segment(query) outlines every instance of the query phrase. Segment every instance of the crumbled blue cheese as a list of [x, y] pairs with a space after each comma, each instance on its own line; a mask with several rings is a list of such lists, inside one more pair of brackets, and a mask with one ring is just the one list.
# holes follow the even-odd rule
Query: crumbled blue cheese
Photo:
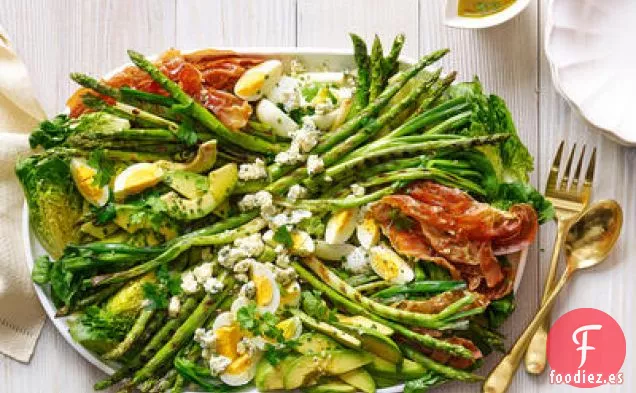
[[209, 277], [203, 284], [203, 286], [206, 292], [211, 294], [215, 294], [220, 292], [223, 290], [224, 286], [223, 282], [214, 277]]
[[295, 225], [306, 219], [310, 218], [312, 215], [311, 211], [299, 209], [298, 210], [284, 211], [271, 218], [270, 224], [276, 228], [286, 225]]
[[316, 155], [310, 155], [307, 160], [307, 171], [308, 175], [312, 176], [313, 175], [322, 172], [324, 169], [324, 164], [323, 159]]
[[193, 273], [189, 271], [184, 273], [183, 273], [181, 277], [181, 288], [185, 293], [190, 294], [196, 293], [198, 290], [198, 283]]
[[252, 281], [248, 281], [248, 282], [242, 285], [239, 292], [239, 297], [241, 296], [246, 298], [248, 299], [252, 299], [255, 297], [256, 293], [256, 287], [254, 282]]
[[213, 351], [216, 346], [216, 337], [212, 330], [207, 330], [203, 328], [196, 328], [194, 335], [194, 341], [198, 343], [202, 348], [207, 348]]
[[209, 262], [206, 262], [194, 268], [192, 272], [195, 278], [199, 284], [203, 284], [206, 280], [212, 276], [213, 272], [213, 264]]
[[355, 274], [360, 274], [369, 272], [371, 270], [369, 258], [368, 251], [362, 247], [356, 247], [353, 251], [346, 256], [346, 260], [343, 264], [343, 268], [348, 271]]
[[245, 237], [239, 238], [234, 241], [234, 247], [244, 250], [248, 257], [259, 256], [264, 250], [264, 244], [262, 240], [262, 236], [258, 232], [253, 234]]
[[295, 202], [299, 199], [306, 197], [307, 193], [307, 189], [304, 187], [298, 184], [293, 184], [295, 185], [291, 186], [287, 194], [287, 199], [291, 202]]
[[270, 206], [273, 206], [273, 198], [270, 192], [264, 191], [260, 191], [253, 194], [246, 194], [238, 204], [241, 211], [246, 211], [258, 208], [265, 209]]
[[315, 104], [314, 108], [315, 112], [315, 114], [320, 115], [324, 115], [331, 112], [335, 109], [335, 106], [331, 99], [327, 99]]
[[168, 314], [170, 318], [176, 318], [178, 315], [180, 311], [181, 307], [181, 302], [178, 296], [172, 296], [170, 299], [168, 307]]
[[275, 268], [275, 278], [278, 283], [284, 287], [288, 286], [293, 281], [297, 279], [297, 273], [293, 267], [286, 268]]
[[267, 171], [265, 163], [261, 158], [257, 158], [254, 163], [241, 164], [239, 168], [239, 173], [238, 175], [240, 180], [248, 181], [249, 180], [256, 180], [264, 178], [267, 178]]
[[291, 143], [289, 149], [285, 151], [278, 153], [275, 157], [275, 162], [282, 165], [293, 165], [304, 162], [307, 157], [301, 153], [299, 144]]
[[364, 196], [365, 192], [365, 188], [359, 185], [354, 183], [355, 184], [351, 184], [350, 187], [352, 194], [355, 197], [359, 197]]
[[227, 268], [232, 268], [236, 262], [248, 258], [254, 257], [260, 255], [264, 250], [265, 245], [259, 232], [248, 236], [236, 239], [232, 245], [226, 245], [220, 249], [217, 255], [219, 264]]
[[220, 355], [218, 356], [211, 356], [209, 360], [209, 365], [210, 371], [213, 376], [216, 376], [224, 372], [227, 368], [232, 362], [230, 358]]
[[308, 117], [304, 117], [302, 127], [293, 134], [292, 138], [292, 145], [298, 145], [298, 150], [303, 153], [307, 153], [311, 151], [317, 144], [319, 140], [320, 134], [313, 120]]
[[247, 258], [245, 259], [240, 261], [235, 264], [233, 268], [233, 272], [238, 273], [244, 273], [248, 272], [253, 263], [254, 263], [258, 262], [252, 258]]
[[276, 262], [275, 260], [276, 265], [282, 268], [286, 268], [289, 267], [291, 260], [290, 261], [290, 256], [285, 252], [277, 252]]

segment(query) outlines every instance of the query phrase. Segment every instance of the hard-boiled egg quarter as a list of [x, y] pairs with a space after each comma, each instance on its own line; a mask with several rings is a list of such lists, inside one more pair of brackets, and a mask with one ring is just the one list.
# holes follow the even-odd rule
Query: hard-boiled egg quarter
[[116, 176], [114, 183], [114, 191], [116, 199], [121, 200], [130, 195], [133, 195], [141, 192], [158, 184], [162, 179], [164, 172], [159, 166], [153, 163], [137, 163], [127, 167], [127, 168]]
[[292, 134], [299, 129], [298, 124], [275, 104], [267, 99], [263, 99], [256, 105], [256, 115], [259, 120], [260, 121], [272, 127], [274, 134], [284, 137], [291, 137]]
[[349, 209], [343, 209], [334, 213], [327, 222], [325, 234], [325, 241], [330, 244], [336, 244], [345, 243], [351, 236], [355, 230], [358, 218], [359, 208], [351, 208]]
[[238, 348], [239, 342], [245, 338], [250, 338], [247, 332], [243, 331], [235, 320], [231, 312], [225, 312], [218, 315], [213, 324], [212, 330], [216, 338], [216, 354], [227, 357], [231, 362], [228, 366], [218, 377], [229, 386], [240, 386], [248, 383], [253, 379], [256, 371], [256, 367], [262, 355], [260, 351], [248, 351], [239, 355]]
[[385, 280], [392, 283], [399, 284], [407, 283], [413, 280], [415, 275], [412, 267], [390, 248], [382, 244], [369, 248], [370, 264], [374, 272]]
[[247, 70], [238, 80], [235, 85], [234, 92], [238, 97], [248, 101], [255, 101], [259, 99], [269, 92], [281, 78], [283, 70], [283, 64], [278, 60], [269, 60]]
[[97, 174], [97, 170], [89, 165], [85, 160], [77, 158], [72, 158], [70, 164], [70, 172], [77, 188], [80, 193], [87, 201], [96, 206], [103, 206], [108, 202], [110, 193], [108, 185], [105, 185], [101, 187], [95, 184], [94, 179]]
[[276, 281], [274, 273], [263, 264], [261, 263], [252, 263], [251, 268], [251, 280], [254, 282], [256, 291], [255, 296], [256, 304], [260, 312], [268, 312], [275, 313], [280, 304], [280, 290]]

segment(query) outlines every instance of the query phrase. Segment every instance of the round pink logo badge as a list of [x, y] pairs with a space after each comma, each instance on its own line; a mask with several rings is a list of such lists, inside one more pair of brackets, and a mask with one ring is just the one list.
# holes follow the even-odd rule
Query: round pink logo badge
[[548, 363], [551, 369], [549, 379], [552, 384], [567, 384], [572, 386], [586, 388], [595, 387], [607, 384], [621, 384], [623, 380], [623, 375], [620, 371], [626, 355], [626, 343], [624, 334], [618, 323], [609, 315], [601, 310], [590, 308], [579, 308], [571, 311], [563, 315], [553, 324], [548, 335], [547, 348]]

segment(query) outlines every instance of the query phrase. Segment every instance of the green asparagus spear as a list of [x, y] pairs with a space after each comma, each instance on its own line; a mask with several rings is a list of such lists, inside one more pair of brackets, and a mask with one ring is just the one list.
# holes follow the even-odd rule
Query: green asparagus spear
[[[132, 381], [135, 385], [141, 383], [152, 376], [156, 370], [174, 357], [178, 351], [187, 341], [191, 339], [196, 329], [202, 326], [205, 322], [225, 299], [229, 294], [230, 291], [226, 290], [222, 294], [213, 295], [207, 294], [188, 318], [179, 328], [165, 345], [139, 370], [135, 374]], [[230, 287], [232, 279], [225, 280], [226, 287]]]
[[423, 294], [438, 293], [466, 288], [466, 283], [462, 281], [416, 281], [412, 283], [392, 286], [375, 293], [372, 297], [386, 298], [400, 294]]
[[507, 134], [494, 134], [486, 136], [466, 138], [457, 140], [444, 140], [407, 144], [400, 146], [389, 147], [369, 152], [364, 156], [342, 161], [326, 170], [323, 175], [333, 178], [337, 178], [342, 174], [362, 165], [366, 161], [377, 158], [384, 157], [389, 157], [399, 155], [415, 154], [432, 153], [437, 151], [446, 149], [451, 150], [459, 150], [468, 149], [476, 146], [499, 143], [505, 141], [510, 136]]
[[472, 358], [472, 353], [464, 347], [460, 345], [452, 344], [446, 341], [437, 339], [429, 335], [417, 333], [407, 328], [400, 324], [378, 316], [370, 312], [360, 304], [353, 301], [338, 292], [332, 287], [319, 279], [297, 262], [293, 262], [292, 265], [301, 278], [308, 282], [311, 286], [320, 291], [335, 303], [354, 315], [363, 315], [376, 321], [392, 328], [398, 333], [418, 343], [430, 348], [442, 350], [461, 357]]
[[[151, 260], [128, 270], [104, 275], [96, 276], [86, 282], [87, 285], [96, 286], [102, 286], [125, 281], [148, 272], [162, 265], [171, 261], [183, 252], [194, 246], [217, 245], [230, 243], [236, 239], [258, 231], [263, 228], [265, 224], [262, 219], [255, 219], [244, 224], [249, 218], [253, 218], [258, 212], [252, 212], [231, 218], [213, 225], [207, 228], [184, 235], [171, 241], [170, 246], [162, 254]], [[236, 228], [237, 226], [243, 224], [243, 226]]]
[[436, 372], [450, 379], [463, 381], [466, 382], [477, 382], [483, 380], [481, 376], [438, 363], [412, 348], [406, 346], [401, 348], [405, 353], [407, 357], [416, 362], [419, 363], [428, 369]]
[[308, 266], [316, 275], [326, 283], [350, 299], [359, 302], [371, 312], [384, 318], [415, 326], [437, 329], [448, 328], [447, 324], [442, 318], [436, 314], [423, 314], [403, 310], [384, 305], [362, 295], [342, 279], [335, 274], [323, 264], [314, 256], [303, 259], [304, 264]]
[[372, 47], [370, 60], [371, 76], [369, 92], [369, 101], [371, 102], [376, 99], [385, 86], [384, 61], [382, 44], [379, 37], [375, 35]]
[[237, 145], [247, 150], [262, 153], [277, 153], [283, 150], [281, 146], [249, 135], [239, 131], [231, 131], [222, 123], [207, 109], [184, 92], [179, 85], [172, 81], [141, 54], [130, 49], [128, 52], [130, 58], [134, 64], [149, 74], [151, 78], [161, 85], [189, 114], [221, 139]]
[[133, 106], [116, 101], [113, 105], [109, 105], [100, 98], [90, 94], [86, 94], [82, 98], [83, 103], [87, 106], [93, 109], [105, 111], [149, 127], [153, 127], [164, 128], [176, 133], [179, 127], [179, 125], [171, 121], [142, 110]]
[[125, 338], [114, 348], [102, 356], [103, 358], [109, 360], [114, 360], [120, 358], [128, 351], [143, 332], [148, 322], [154, 314], [154, 309], [143, 309]]
[[375, 100], [336, 130], [328, 135], [321, 143], [311, 151], [315, 154], [324, 154], [333, 147], [353, 134], [363, 122], [376, 115], [405, 84], [425, 67], [435, 62], [448, 53], [448, 49], [442, 49], [434, 52], [420, 59], [417, 63], [406, 70], [396, 78], [396, 81], [383, 91]]
[[370, 75], [370, 62], [365, 42], [362, 38], [355, 34], [351, 33], [350, 35], [354, 49], [354, 57], [357, 69], [357, 78], [355, 96], [351, 107], [347, 116], [347, 120], [353, 119], [360, 111], [368, 105], [369, 99]]
[[399, 67], [399, 57], [405, 41], [405, 36], [402, 32], [395, 37], [389, 55], [385, 58], [384, 67], [384, 72], [387, 79], [394, 75], [398, 71]]

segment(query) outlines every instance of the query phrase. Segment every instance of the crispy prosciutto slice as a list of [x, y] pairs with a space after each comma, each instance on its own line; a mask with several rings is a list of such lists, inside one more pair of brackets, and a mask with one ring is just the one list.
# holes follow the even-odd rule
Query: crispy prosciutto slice
[[529, 245], [535, 238], [538, 226], [537, 216], [532, 206], [525, 204], [513, 205], [509, 211], [503, 211], [475, 200], [463, 191], [427, 181], [414, 183], [407, 188], [405, 193], [385, 197], [372, 207], [371, 212], [379, 223], [395, 249], [406, 255], [434, 262], [448, 269], [454, 278], [461, 278], [467, 281], [469, 289], [485, 294], [491, 299], [503, 297], [511, 290], [515, 272], [511, 267], [502, 267], [495, 256], [518, 251]]
[[[229, 51], [205, 50], [183, 55], [177, 50], [172, 49], [163, 53], [156, 62], [162, 72], [179, 85], [189, 95], [198, 101], [216, 115], [223, 124], [234, 130], [243, 128], [252, 112], [251, 106], [245, 101], [233, 95], [232, 91], [236, 82], [247, 69], [261, 63], [263, 59], [251, 56], [245, 56]], [[148, 74], [136, 67], [130, 66], [103, 82], [114, 87], [121, 87], [126, 86], [136, 89], [156, 94], [167, 95], [160, 85], [153, 81]], [[82, 96], [93, 91], [87, 89], [78, 89], [67, 102], [72, 117], [76, 117], [89, 110], [82, 103]]]

